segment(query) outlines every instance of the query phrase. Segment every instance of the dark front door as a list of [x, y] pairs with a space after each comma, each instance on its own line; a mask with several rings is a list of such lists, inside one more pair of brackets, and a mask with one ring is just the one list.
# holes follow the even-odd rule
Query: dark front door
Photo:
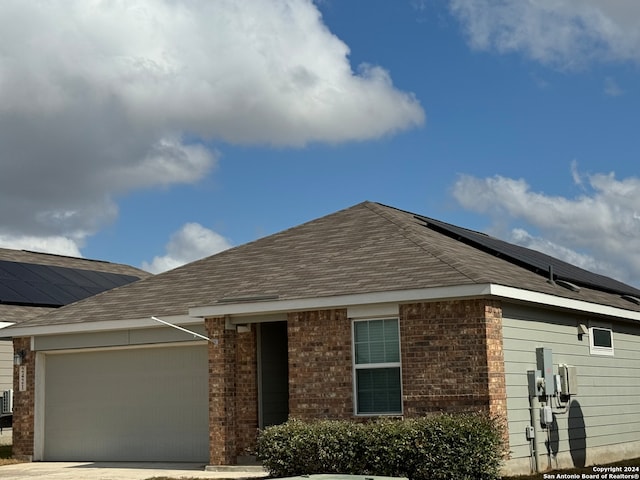
[[260, 393], [260, 428], [283, 423], [287, 420], [289, 411], [288, 404], [289, 397], [288, 384], [288, 355], [287, 322], [270, 322], [259, 324], [259, 355], [260, 367], [259, 371]]

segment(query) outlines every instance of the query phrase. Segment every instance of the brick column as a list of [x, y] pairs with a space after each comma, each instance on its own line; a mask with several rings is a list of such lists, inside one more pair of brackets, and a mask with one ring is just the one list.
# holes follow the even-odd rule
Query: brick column
[[236, 457], [235, 418], [235, 390], [236, 330], [225, 330], [225, 318], [210, 318], [205, 320], [205, 324], [210, 340], [208, 350], [209, 374], [209, 437], [210, 465], [231, 465], [235, 463]]
[[[35, 353], [30, 350], [31, 340], [28, 336], [21, 338], [15, 338], [13, 341], [14, 353], [24, 351], [25, 355], [21, 366], [13, 366], [13, 373], [14, 395], [13, 416], [13, 455], [16, 459], [32, 461], [34, 452], [34, 422], [35, 400]], [[26, 391], [20, 391], [20, 372], [22, 366], [26, 373]]]

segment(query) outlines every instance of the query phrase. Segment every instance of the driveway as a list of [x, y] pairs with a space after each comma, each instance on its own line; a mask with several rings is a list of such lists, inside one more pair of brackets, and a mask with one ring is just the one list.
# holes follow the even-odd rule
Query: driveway
[[203, 464], [177, 463], [120, 463], [98, 462], [94, 463], [84, 462], [34, 462], [0, 466], [0, 479], [23, 480], [30, 479], [63, 480], [85, 480], [89, 479], [110, 480], [144, 480], [156, 477], [166, 477], [178, 479], [187, 478], [220, 479], [241, 479], [266, 477], [268, 473], [254, 467], [248, 467], [240, 470], [232, 469], [226, 469], [222, 471], [205, 471]]

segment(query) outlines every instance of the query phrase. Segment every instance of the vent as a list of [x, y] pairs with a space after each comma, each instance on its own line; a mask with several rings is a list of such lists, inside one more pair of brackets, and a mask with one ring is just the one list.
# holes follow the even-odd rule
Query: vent
[[555, 284], [572, 291], [574, 292], [578, 292], [580, 291], [580, 287], [571, 282], [559, 279], [557, 279], [556, 281], [555, 279]]
[[221, 298], [217, 300], [217, 303], [233, 303], [252, 302], [261, 301], [278, 300], [280, 295], [254, 295], [252, 296], [230, 297]]
[[640, 298], [630, 295], [625, 295], [627, 294], [623, 295], [622, 294], [621, 298], [637, 305], [640, 305]]

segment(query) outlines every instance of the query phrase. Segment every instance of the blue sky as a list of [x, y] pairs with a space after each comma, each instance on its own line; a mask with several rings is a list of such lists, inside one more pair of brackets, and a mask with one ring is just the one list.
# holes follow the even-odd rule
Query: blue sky
[[640, 278], [640, 180], [638, 173], [640, 109], [640, 5], [634, 0], [603, 2], [592, 0], [325, 0], [314, 2], [299, 0], [180, 2], [141, 0], [126, 2], [51, 1], [45, 6], [14, 0], [0, 6], [0, 117], [0, 245], [122, 262], [158, 272], [368, 200], [376, 201], [484, 232], [542, 251], [639, 286]]

